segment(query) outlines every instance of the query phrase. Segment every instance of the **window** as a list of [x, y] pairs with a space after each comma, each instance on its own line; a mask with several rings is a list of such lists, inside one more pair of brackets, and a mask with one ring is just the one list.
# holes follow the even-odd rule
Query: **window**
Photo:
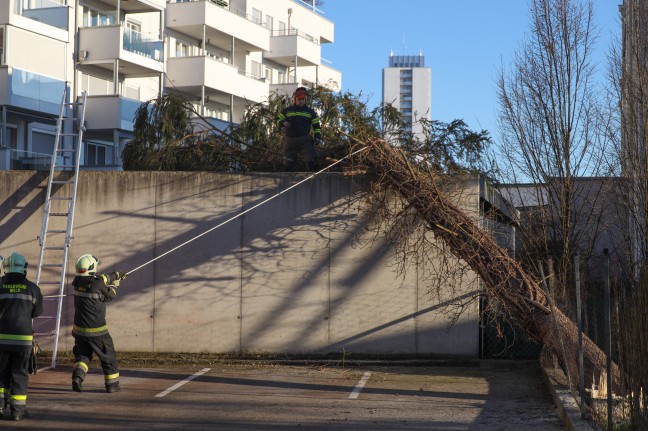
[[141, 24], [135, 22], [129, 21], [127, 21], [126, 24], [126, 28], [132, 31], [134, 31], [140, 33], [141, 33]]
[[261, 11], [254, 8], [252, 8], [252, 21], [257, 24], [261, 25], [262, 21], [262, 13]]
[[56, 133], [56, 126], [38, 123], [28, 123], [28, 143], [29, 151], [43, 155], [47, 155], [51, 156], [53, 152]]
[[95, 142], [85, 142], [85, 159], [84, 166], [105, 166], [110, 164], [110, 158], [112, 154], [111, 148], [105, 145], [100, 144]]
[[274, 24], [274, 20], [272, 16], [268, 15], [266, 15], [266, 18], [265, 27], [272, 32], [273, 30]]
[[115, 20], [114, 14], [110, 12], [90, 8], [86, 5], [87, 6], [83, 6], [83, 26], [87, 27], [96, 26], [103, 26], [110, 25], [114, 24]]
[[176, 41], [176, 50], [175, 57], [183, 57], [190, 56], [190, 46], [184, 42], [180, 41]]
[[257, 62], [258, 61], [251, 60], [251, 70], [250, 74], [255, 77], [257, 78], [261, 78], [262, 76], [261, 71], [262, 73], [262, 67], [261, 63]]
[[281, 35], [285, 35], [286, 33], [286, 23], [279, 21], [278, 26], [278, 34]]
[[[16, 136], [17, 126], [14, 124], [7, 124], [5, 129], [5, 133], [3, 145], [14, 150], [18, 150], [17, 134]], [[0, 126], [1, 128], [1, 123]]]

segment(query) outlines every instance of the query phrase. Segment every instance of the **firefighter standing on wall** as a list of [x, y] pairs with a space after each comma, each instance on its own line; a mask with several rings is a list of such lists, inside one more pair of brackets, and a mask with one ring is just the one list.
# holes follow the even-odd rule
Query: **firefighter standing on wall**
[[117, 272], [97, 275], [97, 267], [100, 261], [91, 254], [84, 254], [75, 262], [76, 276], [73, 281], [75, 313], [72, 332], [75, 342], [73, 349], [75, 360], [72, 376], [72, 389], [77, 392], [82, 392], [82, 384], [88, 370], [94, 353], [99, 359], [103, 370], [105, 387], [107, 392], [112, 393], [120, 390], [119, 381], [119, 372], [113, 340], [109, 333], [106, 321], [106, 303], [111, 301], [116, 295], [116, 289], [126, 274]]
[[0, 281], [0, 396], [0, 418], [8, 404], [11, 411], [11, 418], [17, 421], [27, 417], [26, 405], [27, 401], [29, 371], [29, 367], [33, 344], [33, 332], [32, 319], [41, 315], [43, 311], [43, 299], [41, 291], [37, 285], [26, 278], [28, 262], [24, 256], [18, 253], [12, 253], [3, 263], [5, 274]]
[[[297, 166], [298, 156], [301, 152], [308, 165], [308, 169], [312, 171], [316, 170], [317, 165], [316, 161], [317, 157], [317, 152], [315, 148], [321, 141], [321, 129], [319, 117], [315, 111], [306, 105], [306, 101], [308, 94], [308, 90], [304, 87], [298, 87], [293, 94], [293, 105], [283, 109], [279, 115], [277, 121], [279, 126], [285, 128], [285, 134], [283, 142], [283, 160], [286, 171], [290, 172], [295, 171]], [[314, 136], [311, 136], [311, 128], [313, 129]]]

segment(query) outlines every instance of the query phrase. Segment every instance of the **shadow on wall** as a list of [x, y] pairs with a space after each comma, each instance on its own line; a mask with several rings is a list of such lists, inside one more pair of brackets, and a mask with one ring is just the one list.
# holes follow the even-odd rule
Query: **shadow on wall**
[[[0, 244], [4, 243], [8, 238], [11, 233], [17, 231], [26, 220], [35, 215], [42, 217], [43, 205], [45, 200], [48, 172], [42, 171], [26, 172], [29, 176], [19, 184], [20, 179], [8, 175], [8, 170], [1, 177], [3, 189], [11, 191], [7, 197], [0, 202], [0, 220], [2, 223], [2, 228], [0, 231]], [[10, 250], [3, 250], [3, 253], [9, 254], [9, 253], [17, 250]], [[17, 180], [16, 184], [13, 180]]]
[[[291, 190], [286, 189], [305, 177], [300, 174], [272, 174], [238, 175], [186, 172], [81, 172], [75, 229], [68, 272], [68, 287], [74, 275], [73, 262], [78, 255], [90, 252], [102, 259], [101, 272], [136, 270], [124, 281], [115, 302], [108, 307], [108, 322], [120, 351], [280, 352], [289, 353], [329, 352], [350, 349], [360, 352], [442, 353], [469, 352], [477, 341], [477, 318], [450, 331], [445, 328], [442, 317], [431, 319], [443, 306], [429, 301], [415, 274], [400, 275], [388, 265], [391, 248], [379, 241], [363, 245], [359, 242], [372, 215], [359, 209], [358, 194], [366, 185], [366, 179], [351, 180], [339, 174], [321, 175]], [[74, 313], [70, 295], [64, 301], [61, 350], [71, 349], [72, 341], [69, 331]], [[41, 183], [29, 177], [19, 189], [25, 191]], [[276, 194], [281, 195], [239, 217], [236, 216]], [[471, 337], [475, 338], [461, 348], [459, 334]], [[29, 207], [32, 214], [40, 212], [35, 197]], [[38, 230], [41, 220], [30, 222], [29, 229]], [[16, 242], [16, 238], [5, 236], [2, 244]], [[465, 298], [461, 292], [447, 303]], [[37, 256], [37, 243], [31, 253]]]

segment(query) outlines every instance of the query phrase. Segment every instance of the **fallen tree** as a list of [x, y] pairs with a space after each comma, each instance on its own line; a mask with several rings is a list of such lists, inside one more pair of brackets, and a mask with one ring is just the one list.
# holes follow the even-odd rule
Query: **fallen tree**
[[[440, 175], [432, 170], [425, 170], [409, 161], [405, 152], [391, 146], [382, 139], [370, 139], [364, 143], [369, 149], [354, 154], [353, 162], [365, 166], [375, 176], [372, 186], [375, 192], [383, 193], [387, 190], [393, 191], [405, 201], [424, 221], [427, 229], [446, 244], [450, 252], [467, 263], [482, 278], [485, 288], [485, 295], [500, 302], [519, 325], [531, 336], [542, 341], [546, 347], [560, 359], [569, 374], [574, 377], [578, 377], [578, 330], [573, 321], [551, 304], [539, 281], [530, 276], [517, 262], [465, 213], [458, 208], [444, 193], [439, 186]], [[583, 340], [585, 384], [588, 388], [595, 378], [598, 383], [601, 374], [606, 368], [606, 355], [597, 345], [584, 335]], [[613, 363], [612, 378], [614, 391], [618, 391], [620, 387], [620, 377], [618, 367]]]

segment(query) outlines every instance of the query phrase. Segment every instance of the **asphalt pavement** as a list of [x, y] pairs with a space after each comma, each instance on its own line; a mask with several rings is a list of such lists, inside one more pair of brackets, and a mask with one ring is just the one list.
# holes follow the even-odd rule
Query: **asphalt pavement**
[[220, 430], [407, 430], [554, 431], [566, 429], [535, 361], [503, 365], [482, 364], [473, 365], [413, 366], [358, 365], [350, 367], [331, 366], [326, 364], [298, 365], [258, 363], [254, 362], [181, 366], [170, 368], [127, 368], [121, 370], [121, 392], [110, 394], [105, 392], [101, 372], [94, 367], [87, 376], [82, 394], [71, 391], [71, 368], [66, 366], [42, 370], [31, 377], [28, 403], [29, 419], [12, 423], [6, 413], [0, 428], [39, 430], [181, 430], [185, 431]]

